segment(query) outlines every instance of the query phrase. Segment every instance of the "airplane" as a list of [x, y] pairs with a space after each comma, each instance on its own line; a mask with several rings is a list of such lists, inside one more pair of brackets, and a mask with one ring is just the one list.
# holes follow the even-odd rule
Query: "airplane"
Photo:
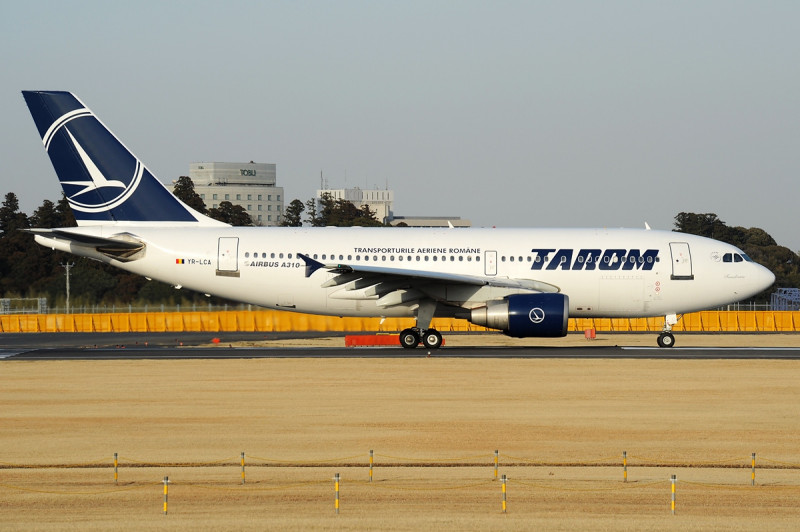
[[196, 212], [175, 197], [115, 136], [84, 103], [68, 91], [22, 91], [25, 100], [79, 227], [29, 230], [42, 246], [89, 258], [172, 285], [272, 309], [336, 316], [415, 318], [415, 326], [399, 332], [398, 343], [405, 348], [439, 348], [443, 342], [441, 333], [430, 326], [434, 317], [459, 318], [516, 337], [562, 337], [567, 334], [568, 318], [625, 318], [665, 316], [665, 324], [656, 341], [660, 347], [674, 347], [672, 328], [682, 314], [721, 306], [751, 297], [772, 285], [776, 276], [734, 246], [712, 239], [669, 231], [632, 229], [233, 227]]

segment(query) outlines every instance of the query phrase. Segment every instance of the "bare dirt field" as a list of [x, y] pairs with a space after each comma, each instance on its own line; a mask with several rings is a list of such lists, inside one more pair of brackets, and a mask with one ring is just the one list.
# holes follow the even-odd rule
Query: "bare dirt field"
[[[656, 528], [796, 530], [800, 524], [800, 362], [744, 360], [599, 360], [439, 359], [435, 357], [412, 359], [310, 359], [0, 362], [0, 530], [268, 529], [403, 530], [430, 528], [497, 530], [651, 529]], [[499, 450], [499, 475], [507, 475], [508, 512], [501, 512], [501, 481], [494, 481], [494, 450]], [[334, 514], [334, 473], [341, 474], [340, 514]], [[670, 477], [678, 475], [676, 514], [670, 513]], [[170, 476], [168, 516], [163, 514], [163, 477]], [[367, 482], [369, 449], [376, 453], [373, 483]], [[751, 486], [750, 453], [757, 452], [756, 486]], [[113, 483], [113, 453], [120, 453], [119, 484]], [[247, 481], [241, 485], [240, 452], [247, 455]], [[622, 451], [628, 452], [628, 482], [623, 482]], [[682, 346], [692, 336], [681, 334]]]

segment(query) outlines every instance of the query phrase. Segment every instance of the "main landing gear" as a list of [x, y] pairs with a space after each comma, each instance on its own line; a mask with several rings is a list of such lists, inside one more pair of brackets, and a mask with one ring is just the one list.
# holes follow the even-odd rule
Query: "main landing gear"
[[443, 343], [442, 335], [435, 329], [422, 330], [418, 328], [410, 328], [402, 331], [399, 336], [400, 342], [403, 348], [416, 348], [421, 341], [426, 348], [433, 349], [438, 349]]
[[663, 331], [659, 335], [657, 341], [659, 347], [664, 348], [670, 348], [674, 346], [675, 342], [674, 336], [671, 332], [672, 326], [676, 324], [678, 320], [677, 315], [673, 314], [665, 315], [665, 322]]
[[428, 328], [433, 318], [436, 307], [436, 301], [427, 299], [419, 301], [419, 306], [417, 310], [417, 318], [416, 327], [406, 329], [401, 332], [399, 336], [399, 340], [402, 347], [410, 349], [415, 348], [421, 343], [428, 349], [438, 349], [443, 343], [442, 335], [435, 329]]

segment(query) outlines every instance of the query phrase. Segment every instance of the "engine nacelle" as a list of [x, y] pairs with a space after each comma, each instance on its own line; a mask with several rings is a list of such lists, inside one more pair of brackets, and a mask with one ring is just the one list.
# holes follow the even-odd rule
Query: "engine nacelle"
[[569, 307], [569, 300], [566, 295], [559, 293], [540, 293], [511, 295], [501, 300], [487, 302], [486, 306], [472, 310], [469, 321], [476, 324], [490, 328], [502, 330], [506, 335], [514, 337], [562, 337], [567, 335]]

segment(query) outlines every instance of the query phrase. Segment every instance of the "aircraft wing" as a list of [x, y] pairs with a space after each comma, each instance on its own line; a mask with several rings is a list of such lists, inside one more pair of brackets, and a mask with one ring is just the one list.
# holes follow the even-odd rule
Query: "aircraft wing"
[[[413, 270], [379, 266], [336, 264], [323, 264], [303, 254], [297, 254], [306, 264], [305, 272], [306, 278], [321, 269], [337, 275], [321, 285], [325, 288], [348, 284], [353, 289], [366, 289], [365, 296], [378, 296], [388, 307], [392, 301], [400, 301], [404, 303], [426, 297], [430, 290], [431, 285], [437, 286], [492, 287], [504, 289], [554, 293], [560, 292], [560, 288], [552, 284], [530, 279], [519, 279], [496, 277], [486, 277], [420, 270]], [[394, 292], [404, 292], [393, 298], [385, 297]]]

